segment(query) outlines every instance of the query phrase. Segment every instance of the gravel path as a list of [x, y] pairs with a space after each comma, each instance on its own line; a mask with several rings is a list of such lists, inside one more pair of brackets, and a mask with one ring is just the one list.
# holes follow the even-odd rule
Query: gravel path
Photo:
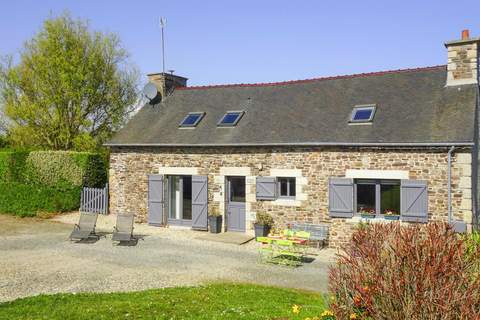
[[[0, 215], [0, 302], [43, 293], [74, 292], [104, 292], [140, 290], [170, 286], [195, 285], [203, 282], [220, 280], [248, 282], [320, 291], [326, 291], [328, 267], [335, 253], [330, 250], [318, 251], [314, 261], [296, 269], [261, 264], [257, 262], [257, 244], [253, 242], [241, 246], [200, 240], [194, 238], [201, 233], [189, 230], [177, 230], [150, 227], [145, 225], [136, 226], [136, 232], [145, 236], [136, 246], [118, 246], [112, 244], [110, 234], [93, 244], [73, 243], [66, 240], [72, 228], [71, 222], [78, 220], [78, 213], [56, 218], [57, 221], [18, 218]], [[99, 231], [110, 231], [115, 217], [103, 217], [99, 222]]]

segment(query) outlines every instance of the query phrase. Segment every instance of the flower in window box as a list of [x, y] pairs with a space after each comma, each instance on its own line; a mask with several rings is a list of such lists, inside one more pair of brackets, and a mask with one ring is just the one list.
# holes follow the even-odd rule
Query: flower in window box
[[375, 217], [376, 212], [374, 208], [361, 208], [359, 211], [362, 217], [367, 218], [371, 218]]
[[384, 218], [388, 220], [399, 220], [400, 215], [395, 211], [391, 209], [385, 209], [384, 212]]

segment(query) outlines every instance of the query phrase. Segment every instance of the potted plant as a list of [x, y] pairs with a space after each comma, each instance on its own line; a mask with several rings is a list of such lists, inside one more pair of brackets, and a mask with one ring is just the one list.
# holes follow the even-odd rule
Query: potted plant
[[376, 213], [375, 209], [371, 208], [365, 208], [361, 207], [359, 211], [361, 215], [362, 218], [375, 218]]
[[213, 208], [209, 215], [208, 220], [209, 228], [211, 233], [221, 233], [222, 229], [222, 216], [219, 212], [217, 208]]
[[258, 213], [257, 212], [255, 224], [254, 222], [255, 237], [259, 237], [266, 236], [269, 234], [270, 230], [273, 225], [273, 219], [271, 215], [267, 213], [260, 213], [262, 212]]
[[386, 209], [385, 211], [384, 209], [384, 218], [387, 220], [399, 220], [400, 216], [396, 211], [390, 209]]

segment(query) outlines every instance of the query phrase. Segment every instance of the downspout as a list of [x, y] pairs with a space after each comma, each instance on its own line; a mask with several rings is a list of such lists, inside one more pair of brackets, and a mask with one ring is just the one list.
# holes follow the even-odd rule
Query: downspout
[[453, 146], [449, 149], [448, 154], [448, 203], [448, 220], [449, 224], [452, 224], [453, 220], [452, 211], [452, 189], [451, 185], [452, 185], [451, 181], [452, 175], [452, 154], [455, 149], [455, 146]]

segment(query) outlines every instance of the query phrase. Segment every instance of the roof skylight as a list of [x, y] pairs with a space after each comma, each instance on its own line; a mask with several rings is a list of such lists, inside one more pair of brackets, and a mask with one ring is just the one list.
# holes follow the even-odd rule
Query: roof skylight
[[355, 106], [351, 114], [350, 121], [352, 123], [368, 123], [372, 121], [376, 110], [376, 106], [374, 105], [363, 105], [359, 106]]
[[179, 126], [180, 127], [196, 127], [201, 120], [205, 114], [205, 112], [190, 112], [192, 113], [188, 113], [186, 117], [182, 120]]
[[236, 125], [244, 114], [244, 111], [228, 111], [221, 119], [218, 123], [217, 126], [224, 127], [232, 127]]

